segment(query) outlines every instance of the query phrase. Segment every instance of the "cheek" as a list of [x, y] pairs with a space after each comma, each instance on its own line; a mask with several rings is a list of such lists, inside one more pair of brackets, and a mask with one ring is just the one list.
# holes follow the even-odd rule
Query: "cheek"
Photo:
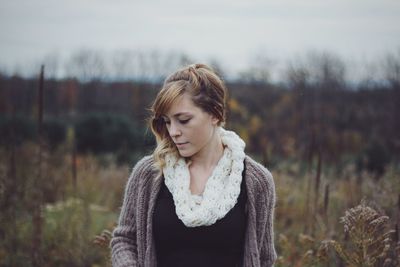
[[172, 123], [165, 123], [165, 128], [168, 133], [169, 133], [171, 129]]
[[211, 137], [213, 132], [213, 128], [211, 125], [207, 124], [203, 124], [202, 126], [197, 129], [197, 131], [194, 131], [194, 137], [199, 144], [199, 145], [203, 145], [209, 141]]

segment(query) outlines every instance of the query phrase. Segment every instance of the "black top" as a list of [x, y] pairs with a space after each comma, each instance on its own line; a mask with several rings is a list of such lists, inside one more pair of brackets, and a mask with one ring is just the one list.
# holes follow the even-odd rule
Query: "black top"
[[156, 202], [153, 217], [153, 229], [157, 259], [157, 265], [160, 267], [191, 267], [204, 266], [211, 267], [215, 266], [222, 267], [226, 266], [233, 267], [242, 265], [244, 241], [247, 217], [245, 211], [245, 206], [247, 198], [244, 179], [242, 179], [241, 187], [241, 191], [236, 204], [225, 216], [210, 226], [186, 227], [176, 214], [172, 195], [169, 191], [164, 182], [163, 182], [158, 196]]

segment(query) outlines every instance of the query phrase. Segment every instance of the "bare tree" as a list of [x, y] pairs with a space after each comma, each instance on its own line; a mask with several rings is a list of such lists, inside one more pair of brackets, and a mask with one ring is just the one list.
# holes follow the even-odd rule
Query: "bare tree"
[[106, 71], [104, 59], [100, 53], [96, 51], [87, 49], [83, 49], [78, 51], [72, 55], [69, 61], [67, 62], [65, 67], [67, 76], [74, 77], [84, 82], [87, 82], [93, 80], [103, 80], [106, 76]]
[[400, 149], [400, 125], [398, 115], [400, 112], [400, 48], [398, 48], [396, 52], [388, 54], [384, 62], [384, 68], [386, 80], [390, 86], [392, 90], [391, 91], [392, 96], [391, 99], [391, 103], [385, 103], [390, 109], [391, 111], [388, 116], [387, 121], [389, 123], [391, 136], [389, 138], [391, 145], [395, 152], [393, 157], [397, 160], [399, 159]]
[[272, 71], [277, 62], [264, 53], [258, 51], [250, 60], [249, 67], [245, 70], [239, 73], [239, 79], [247, 83], [258, 83], [267, 84], [271, 82], [271, 77]]
[[45, 65], [46, 69], [46, 77], [49, 79], [57, 79], [59, 76], [60, 57], [60, 56], [57, 52], [53, 52], [44, 56], [43, 61], [42, 59], [42, 64]]
[[310, 71], [306, 66], [302, 65], [296, 64], [292, 62], [288, 65], [285, 76], [285, 80], [287, 81], [290, 88], [296, 90], [300, 90], [305, 89], [310, 82], [311, 76]]
[[112, 55], [110, 61], [112, 62], [108, 62], [110, 72], [112, 77], [116, 80], [131, 80], [135, 79], [135, 67], [134, 63], [135, 59], [135, 54], [133, 50], [118, 50], [120, 51], [115, 51]]
[[216, 59], [214, 58], [212, 59], [211, 59], [209, 63], [210, 65], [221, 77], [226, 78], [226, 74], [223, 67], [222, 68], [222, 64]]
[[346, 73], [346, 69], [344, 61], [337, 55], [332, 52], [309, 52], [307, 56], [307, 65], [309, 65], [312, 82], [316, 85], [321, 89], [329, 90], [330, 89], [341, 89], [345, 85]]
[[384, 64], [385, 77], [389, 84], [394, 88], [400, 89], [400, 47], [396, 52], [388, 54], [385, 59]]

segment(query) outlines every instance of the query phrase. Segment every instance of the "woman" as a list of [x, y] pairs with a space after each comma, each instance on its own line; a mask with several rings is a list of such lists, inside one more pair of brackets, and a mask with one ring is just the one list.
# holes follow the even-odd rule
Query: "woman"
[[223, 82], [208, 65], [196, 64], [179, 70], [166, 79], [152, 106], [151, 129], [156, 138], [157, 146], [152, 155], [145, 157], [136, 164], [126, 186], [124, 198], [118, 225], [113, 232], [111, 244], [113, 266], [171, 266], [175, 267], [184, 266], [272, 266], [276, 258], [273, 230], [273, 216], [275, 201], [275, 192], [273, 179], [269, 171], [244, 153], [245, 144], [236, 133], [222, 129], [225, 120], [227, 91]]

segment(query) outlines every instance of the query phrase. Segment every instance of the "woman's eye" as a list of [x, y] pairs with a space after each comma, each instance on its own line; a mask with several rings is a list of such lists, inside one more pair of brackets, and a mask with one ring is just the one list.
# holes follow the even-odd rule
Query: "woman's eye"
[[187, 120], [179, 120], [179, 121], [181, 124], [185, 124], [189, 122], [190, 119], [185, 119]]

